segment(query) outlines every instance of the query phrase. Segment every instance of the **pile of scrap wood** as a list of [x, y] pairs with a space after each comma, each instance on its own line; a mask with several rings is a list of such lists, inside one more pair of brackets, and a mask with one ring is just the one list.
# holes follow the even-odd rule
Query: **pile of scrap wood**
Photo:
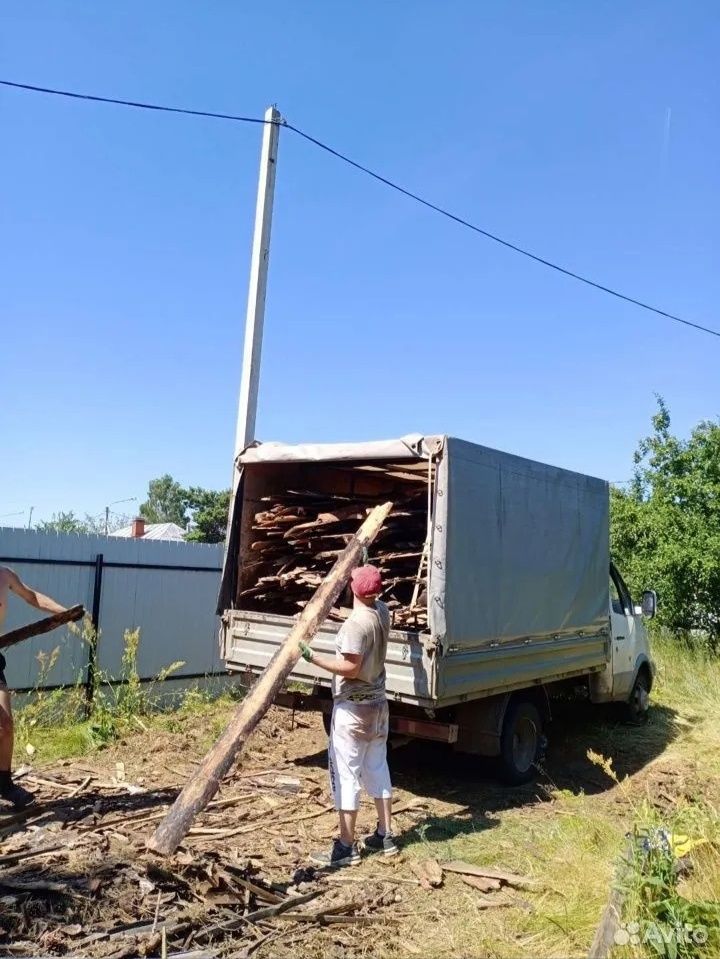
[[307, 866], [308, 828], [320, 829], [319, 845], [328, 844], [334, 823], [334, 809], [312, 775], [286, 775], [282, 768], [241, 772], [228, 780], [222, 798], [211, 803], [177, 855], [162, 860], [145, 849], [145, 839], [174, 797], [174, 788], [127, 782], [123, 763], [116, 763], [113, 774], [79, 762], [39, 771], [27, 770], [21, 778], [37, 793], [39, 802], [23, 812], [0, 815], [3, 853], [0, 857], [0, 953], [9, 957], [82, 956], [88, 959], [126, 959], [157, 956], [179, 959], [238, 959], [256, 953], [260, 957], [275, 955], [279, 945], [284, 956], [307, 955], [310, 940], [323, 955], [335, 943], [346, 943], [350, 957], [357, 926], [364, 926], [359, 954], [385, 936], [404, 886], [386, 870], [357, 884]]
[[[16, 777], [37, 793], [38, 803], [21, 812], [0, 809], [0, 955], [26, 959], [37, 956], [94, 959], [250, 959], [304, 959], [308, 956], [341, 956], [352, 959], [382, 954], [422, 954], [408, 936], [423, 934], [425, 919], [452, 911], [470, 895], [474, 909], [533, 908], [513, 890], [535, 890], [533, 879], [465, 862], [413, 858], [412, 839], [424, 824], [450, 815], [456, 803], [435, 802], [398, 789], [393, 809], [398, 832], [411, 840], [401, 854], [392, 858], [364, 856], [360, 869], [322, 871], [308, 865], [311, 851], [329, 846], [338, 824], [318, 746], [325, 740], [319, 722], [307, 724], [274, 707], [258, 728], [257, 742], [245, 755], [242, 765], [224, 780], [222, 792], [198, 815], [176, 855], [161, 858], [147, 850], [146, 841], [195, 767], [205, 732], [191, 715], [179, 731], [163, 732], [161, 726], [139, 734], [125, 745], [42, 768], [20, 770]], [[361, 808], [361, 832], [374, 824], [374, 807], [370, 801]], [[437, 898], [437, 908], [428, 911], [427, 897]]]
[[[244, 564], [240, 601], [242, 608], [292, 616], [303, 608], [322, 581], [371, 507], [381, 501], [380, 497], [352, 497], [296, 490], [264, 496], [254, 517], [249, 559]], [[385, 584], [383, 599], [391, 608], [395, 626], [423, 630], [427, 625], [424, 546], [427, 533], [427, 488], [424, 482], [408, 483], [406, 492], [393, 496], [396, 506], [377, 538], [369, 558], [381, 570]], [[337, 605], [330, 615], [341, 620], [348, 612]]]

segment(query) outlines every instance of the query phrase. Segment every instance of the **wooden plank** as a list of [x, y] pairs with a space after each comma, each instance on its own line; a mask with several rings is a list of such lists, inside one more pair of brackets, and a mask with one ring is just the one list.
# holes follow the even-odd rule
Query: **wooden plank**
[[628, 838], [615, 876], [608, 900], [602, 914], [588, 953], [588, 959], [608, 959], [615, 944], [615, 935], [619, 928], [622, 920], [622, 914], [626, 895], [626, 891], [618, 881], [622, 874], [627, 868], [632, 856], [632, 840]]
[[[362, 517], [375, 494], [348, 496], [295, 489], [266, 494], [261, 503], [268, 508], [256, 513], [256, 542], [247, 546], [265, 565], [244, 564], [243, 589], [239, 595], [248, 609], [292, 616], [310, 600], [314, 589], [340, 555], [352, 531], [351, 522]], [[395, 622], [397, 626], [411, 630], [425, 630], [428, 622], [426, 590], [422, 586], [423, 569], [418, 573], [418, 561], [422, 565], [427, 528], [426, 485], [424, 473], [420, 482], [395, 491], [393, 515], [377, 536], [370, 561], [380, 569], [385, 583], [382, 599], [396, 612]], [[342, 618], [337, 606], [328, 613], [331, 619]], [[293, 516], [303, 517], [289, 526], [281, 520]], [[380, 473], [387, 474], [387, 463], [376, 467]], [[286, 541], [284, 549], [279, 543], [280, 538]]]
[[488, 867], [478, 866], [462, 861], [440, 863], [443, 870], [461, 874], [481, 877], [491, 879], [496, 879], [503, 884], [511, 885], [520, 888], [534, 888], [538, 885], [531, 879], [503, 871], [496, 870]]
[[490, 878], [462, 874], [461, 878], [464, 883], [481, 892], [485, 893], [501, 889], [501, 884], [499, 880]]
[[290, 896], [279, 903], [263, 908], [247, 914], [243, 917], [246, 922], [254, 922], [275, 917], [286, 911], [291, 909], [296, 906], [306, 903], [322, 895], [326, 890], [320, 889], [298, 896]]
[[29, 638], [49, 632], [61, 626], [80, 619], [86, 614], [83, 605], [76, 605], [60, 613], [55, 614], [23, 627], [11, 631], [0, 637], [0, 649], [6, 648]]

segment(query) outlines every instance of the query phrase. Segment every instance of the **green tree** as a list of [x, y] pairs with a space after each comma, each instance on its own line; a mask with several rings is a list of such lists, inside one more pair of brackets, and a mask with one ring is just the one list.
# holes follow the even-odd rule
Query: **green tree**
[[210, 543], [222, 542], [225, 538], [230, 496], [230, 490], [218, 491], [208, 490], [198, 487], [186, 488], [167, 474], [149, 482], [147, 500], [140, 507], [139, 513], [150, 523], [173, 522], [187, 530], [186, 539], [190, 541]]
[[192, 486], [187, 492], [187, 502], [192, 514], [190, 526], [190, 530], [185, 538], [190, 541], [210, 543], [215, 543], [225, 541], [231, 490], [212, 491]]
[[[51, 520], [38, 523], [36, 529], [43, 531], [51, 531], [63, 533], [105, 534], [105, 513], [95, 516], [86, 513], [83, 520], [76, 516], [73, 511], [61, 512], [52, 515]], [[109, 518], [107, 529], [109, 534], [121, 528], [130, 524], [132, 518], [128, 515], [112, 513]]]
[[701, 630], [715, 649], [720, 645], [720, 423], [705, 421], [697, 425], [686, 441], [672, 435], [670, 414], [662, 398], [658, 396], [658, 410], [652, 420], [653, 432], [640, 442], [635, 458], [635, 473], [630, 487], [625, 491], [613, 488], [611, 492], [611, 542], [613, 553], [635, 593], [650, 586], [657, 590], [659, 603], [658, 621], [675, 631]]
[[52, 517], [50, 520], [41, 522], [36, 525], [36, 529], [43, 532], [70, 533], [85, 533], [89, 531], [85, 522], [75, 515], [73, 511], [52, 513]]
[[[85, 514], [84, 524], [88, 533], [103, 535], [106, 533], [106, 529], [105, 512], [98, 515]], [[122, 528], [130, 525], [134, 516], [127, 514], [122, 514], [111, 511], [108, 518], [107, 525], [107, 534], [113, 533]]]
[[168, 473], [158, 478], [151, 480], [148, 487], [148, 499], [140, 506], [139, 513], [150, 523], [161, 523], [172, 522], [185, 529], [188, 519], [187, 515], [188, 505], [187, 501], [188, 491], [172, 478]]

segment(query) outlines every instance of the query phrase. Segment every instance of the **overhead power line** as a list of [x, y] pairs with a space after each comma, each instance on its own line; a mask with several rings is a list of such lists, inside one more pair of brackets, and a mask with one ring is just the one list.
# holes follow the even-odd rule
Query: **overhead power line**
[[[284, 120], [282, 125], [306, 141], [406, 197], [466, 228], [508, 249], [546, 267], [595, 289], [650, 312], [704, 333], [720, 338], [720, 331], [683, 318], [628, 295], [540, 256], [473, 223], [435, 204], [344, 154]], [[69, 98], [141, 109], [237, 122], [260, 124], [271, 122], [261, 118], [192, 109], [92, 95], [5, 80], [0, 80], [0, 85], [11, 88]]]
[[20, 83], [0, 79], [0, 84], [7, 87], [81, 100], [118, 105], [153, 111], [180, 114], [249, 123], [265, 124], [264, 118], [258, 118], [189, 109], [92, 95]]
[[664, 317], [701, 331], [720, 337], [720, 332], [685, 319], [631, 297], [546, 259], [492, 233], [442, 208], [344, 155], [331, 147], [287, 123], [288, 128], [315, 145], [400, 193], [459, 224], [499, 244], [536, 262], [603, 292]]

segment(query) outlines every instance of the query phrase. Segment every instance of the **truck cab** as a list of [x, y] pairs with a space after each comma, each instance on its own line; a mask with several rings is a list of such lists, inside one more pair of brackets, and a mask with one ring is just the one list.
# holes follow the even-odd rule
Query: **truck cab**
[[629, 717], [636, 721], [642, 720], [649, 709], [649, 695], [654, 679], [655, 667], [650, 654], [648, 635], [645, 620], [654, 617], [657, 605], [657, 597], [653, 590], [645, 590], [640, 606], [634, 603], [629, 589], [616, 565], [611, 561], [609, 573], [609, 612], [611, 648], [607, 668], [591, 677], [590, 692], [593, 703], [618, 702], [626, 704]]

